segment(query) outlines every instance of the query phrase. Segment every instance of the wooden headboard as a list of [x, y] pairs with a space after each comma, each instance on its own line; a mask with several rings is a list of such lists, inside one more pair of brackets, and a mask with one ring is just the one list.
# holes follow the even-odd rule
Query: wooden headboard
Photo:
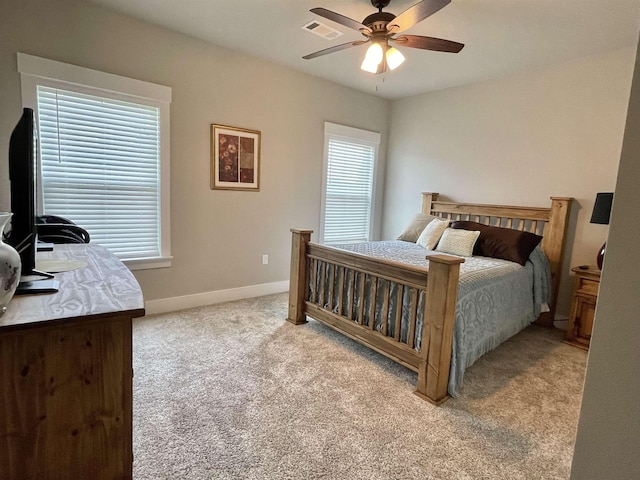
[[568, 197], [551, 197], [551, 206], [547, 208], [543, 207], [532, 207], [465, 203], [438, 201], [439, 193], [429, 192], [422, 192], [422, 212], [454, 221], [459, 220], [467, 220], [489, 225], [498, 226], [535, 233], [542, 236], [541, 248], [545, 253], [549, 261], [552, 277], [552, 301], [549, 314], [541, 317], [538, 322], [545, 325], [552, 326], [556, 307], [565, 245], [565, 241], [572, 198]]

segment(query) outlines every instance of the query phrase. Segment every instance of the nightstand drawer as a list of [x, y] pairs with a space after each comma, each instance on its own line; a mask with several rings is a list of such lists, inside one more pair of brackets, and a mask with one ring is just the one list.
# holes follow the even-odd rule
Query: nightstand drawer
[[599, 282], [588, 279], [581, 278], [580, 285], [577, 293], [580, 293], [588, 295], [592, 295], [597, 296], [599, 287]]

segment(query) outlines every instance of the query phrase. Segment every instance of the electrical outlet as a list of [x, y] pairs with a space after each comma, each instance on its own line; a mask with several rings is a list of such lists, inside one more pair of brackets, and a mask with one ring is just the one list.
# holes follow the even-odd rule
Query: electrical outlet
[[268, 254], [263, 254], [262, 257], [262, 263], [263, 265], [267, 265], [269, 261], [269, 257]]

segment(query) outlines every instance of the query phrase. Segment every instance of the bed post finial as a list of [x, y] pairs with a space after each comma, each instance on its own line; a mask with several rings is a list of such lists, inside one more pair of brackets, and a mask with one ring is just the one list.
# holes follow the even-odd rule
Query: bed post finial
[[290, 276], [289, 301], [288, 316], [287, 321], [298, 325], [306, 322], [306, 315], [304, 314], [303, 305], [306, 299], [306, 294], [308, 286], [307, 277], [307, 273], [306, 250], [313, 230], [291, 229], [292, 237], [291, 265]]
[[422, 192], [422, 213], [431, 214], [432, 207], [432, 203], [438, 200], [439, 193], [433, 192]]

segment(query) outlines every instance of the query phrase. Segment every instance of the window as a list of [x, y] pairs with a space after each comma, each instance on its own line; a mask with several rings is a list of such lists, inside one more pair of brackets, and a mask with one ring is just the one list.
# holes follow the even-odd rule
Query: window
[[323, 196], [320, 241], [325, 244], [361, 242], [370, 240], [373, 212], [374, 186], [378, 147], [380, 140], [380, 134], [326, 122], [325, 127], [325, 163], [323, 183]]
[[19, 54], [19, 67], [23, 82], [23, 103], [36, 112], [40, 145], [38, 203], [39, 213], [66, 217], [88, 230], [94, 243], [103, 245], [132, 268], [152, 268], [170, 265], [168, 186], [168, 123], [170, 88]]

